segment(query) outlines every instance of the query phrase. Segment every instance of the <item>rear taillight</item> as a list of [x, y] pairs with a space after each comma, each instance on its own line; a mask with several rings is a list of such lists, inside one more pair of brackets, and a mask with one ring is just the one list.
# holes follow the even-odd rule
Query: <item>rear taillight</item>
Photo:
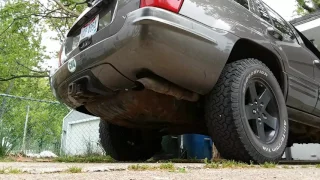
[[148, 6], [157, 7], [168, 10], [173, 12], [178, 13], [183, 3], [183, 0], [141, 0], [140, 5], [140, 7], [146, 7]]

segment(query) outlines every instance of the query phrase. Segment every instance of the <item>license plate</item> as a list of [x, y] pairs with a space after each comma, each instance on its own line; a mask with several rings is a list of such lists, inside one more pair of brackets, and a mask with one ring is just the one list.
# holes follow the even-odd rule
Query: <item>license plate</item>
[[84, 38], [89, 37], [93, 35], [97, 32], [98, 28], [99, 20], [99, 15], [98, 15], [88, 23], [83, 27], [82, 27], [80, 35], [80, 39], [79, 42], [84, 39]]

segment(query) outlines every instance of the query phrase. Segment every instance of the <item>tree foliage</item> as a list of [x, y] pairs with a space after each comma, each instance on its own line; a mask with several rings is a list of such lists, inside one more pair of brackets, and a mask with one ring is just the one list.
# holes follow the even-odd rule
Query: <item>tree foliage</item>
[[304, 15], [302, 14], [312, 13], [320, 9], [320, 0], [296, 0], [298, 9], [297, 10], [298, 14]]
[[[0, 94], [12, 94], [18, 96], [55, 101], [49, 86], [49, 73], [50, 67], [43, 65], [52, 59], [56, 61], [56, 57], [48, 55], [46, 48], [42, 43], [43, 34], [49, 31], [56, 31], [57, 37], [51, 37], [62, 41], [66, 32], [86, 6], [87, 1], [76, 0], [0, 0]], [[61, 126], [62, 120], [69, 110], [61, 104], [54, 104], [37, 102], [25, 100], [19, 100], [7, 97], [0, 96], [0, 135], [0, 144], [5, 139], [7, 143], [5, 145], [13, 145], [9, 147], [18, 149], [22, 139], [27, 106], [31, 106], [30, 115], [30, 119], [27, 134], [29, 145], [36, 147], [40, 150], [47, 147], [51, 144], [60, 142]]]
[[47, 94], [50, 89], [44, 86], [39, 87], [39, 83], [43, 85], [45, 81], [39, 79], [44, 78], [48, 81], [50, 67], [43, 65], [51, 59], [56, 60], [56, 53], [51, 57], [46, 53], [46, 49], [41, 42], [43, 33], [50, 31], [56, 32], [57, 36], [52, 38], [58, 39], [62, 41], [66, 32], [75, 20], [84, 9], [88, 1], [80, 0], [10, 0], [6, 0], [5, 3], [0, 3], [0, 89], [0, 93], [13, 93], [17, 95], [27, 95], [36, 93], [41, 97], [39, 93], [34, 91], [38, 89], [30, 89], [30, 87], [41, 88], [46, 89], [43, 94]]

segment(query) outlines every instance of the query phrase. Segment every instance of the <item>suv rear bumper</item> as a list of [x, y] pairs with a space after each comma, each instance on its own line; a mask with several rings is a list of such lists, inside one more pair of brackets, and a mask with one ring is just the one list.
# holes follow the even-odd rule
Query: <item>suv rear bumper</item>
[[87, 85], [93, 92], [104, 95], [118, 91], [133, 88], [136, 80], [146, 72], [150, 72], [167, 80], [181, 87], [200, 94], [205, 94], [210, 91], [216, 82], [226, 62], [234, 44], [239, 38], [226, 31], [211, 28], [185, 17], [168, 11], [157, 8], [148, 7], [136, 10], [128, 14], [124, 24], [118, 33], [95, 44], [82, 51], [72, 58], [76, 60], [76, 70], [71, 73], [68, 69], [68, 63], [63, 64], [55, 73], [51, 78], [51, 83], [55, 96], [61, 101], [65, 103], [69, 106], [75, 108], [83, 104], [79, 100], [75, 100], [68, 95], [68, 89], [72, 83], [77, 82], [82, 83], [86, 81]]

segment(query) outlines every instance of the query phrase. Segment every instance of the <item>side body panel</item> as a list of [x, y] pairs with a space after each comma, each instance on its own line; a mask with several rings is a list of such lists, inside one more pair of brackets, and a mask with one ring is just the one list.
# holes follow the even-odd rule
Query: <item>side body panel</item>
[[[300, 61], [296, 63], [289, 62], [290, 58], [286, 54], [286, 48], [293, 49], [297, 48], [298, 49], [302, 47], [298, 44], [292, 44], [283, 42], [277, 43], [273, 41], [267, 31], [268, 27], [272, 27], [272, 24], [271, 24], [260, 17], [255, 1], [250, 0], [250, 10], [232, 0], [185, 0], [180, 12], [183, 15], [207, 25], [215, 29], [221, 29], [230, 32], [243, 39], [247, 39], [259, 44], [273, 52], [279, 59], [285, 77], [288, 77], [289, 83], [288, 105], [311, 113], [316, 104], [318, 94], [317, 89], [317, 85], [313, 78], [313, 67], [309, 62], [307, 65], [299, 63]], [[292, 53], [291, 57], [302, 56], [293, 52]], [[282, 43], [283, 47], [278, 45]]]
[[[299, 37], [294, 31], [294, 28], [281, 17], [273, 10], [269, 7], [265, 5], [265, 9], [266, 9], [269, 15], [271, 22], [263, 24], [266, 32], [269, 29], [273, 29], [278, 30], [282, 37], [281, 39], [276, 38], [269, 33], [268, 34], [269, 38], [271, 42], [284, 59], [287, 59], [288, 65], [288, 69], [285, 71], [288, 75], [288, 83], [289, 81], [288, 92], [287, 105], [291, 107], [295, 108], [308, 113], [312, 113], [317, 101], [318, 91], [318, 85], [314, 79], [312, 53], [309, 52], [307, 48], [304, 47], [303, 43]], [[256, 3], [261, 5], [260, 0], [254, 0]]]
[[250, 0], [250, 10], [249, 10], [237, 3], [232, 0], [208, 0], [204, 1], [200, 0], [185, 0], [181, 9], [179, 13], [190, 18], [200, 22], [214, 29], [220, 29], [232, 33], [241, 38], [250, 40], [263, 46], [276, 54], [281, 59], [279, 55], [272, 46], [266, 34], [266, 31], [262, 28], [261, 23], [262, 19], [255, 14], [255, 8]]

